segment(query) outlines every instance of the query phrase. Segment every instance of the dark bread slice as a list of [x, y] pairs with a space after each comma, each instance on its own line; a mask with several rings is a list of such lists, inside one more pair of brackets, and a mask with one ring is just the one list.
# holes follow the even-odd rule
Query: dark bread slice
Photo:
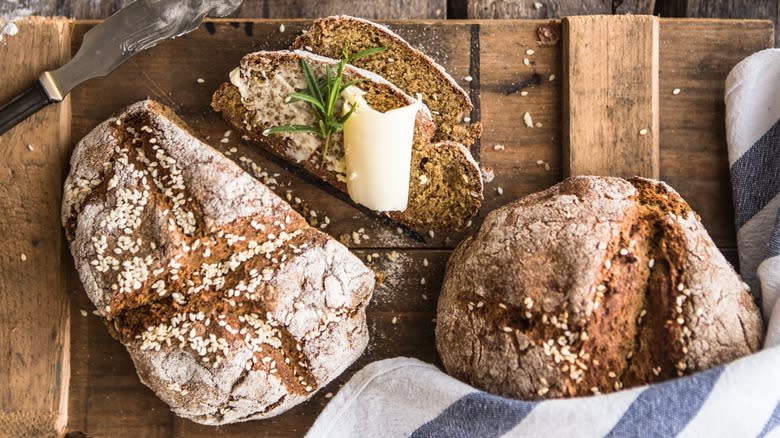
[[384, 47], [388, 50], [380, 55], [354, 60], [353, 65], [378, 74], [411, 95], [422, 95], [423, 102], [431, 109], [437, 128], [434, 140], [452, 140], [470, 147], [481, 134], [481, 123], [464, 123], [464, 117], [468, 117], [473, 109], [473, 105], [467, 94], [443, 68], [429, 57], [386, 27], [363, 19], [347, 16], [332, 16], [316, 20], [306, 32], [298, 36], [292, 45], [293, 49], [305, 50], [333, 58], [340, 58], [345, 47], [354, 52], [375, 47]]
[[[230, 124], [253, 142], [279, 157], [291, 162], [346, 193], [346, 178], [341, 134], [334, 136], [326, 162], [322, 162], [320, 150], [323, 140], [310, 134], [302, 133], [265, 136], [262, 131], [270, 127], [283, 124], [312, 124], [315, 120], [304, 102], [285, 104], [283, 99], [292, 91], [305, 88], [299, 62], [303, 56], [318, 76], [326, 64], [335, 64], [335, 60], [302, 51], [253, 52], [242, 59], [240, 67], [240, 82], [244, 92], [229, 82], [221, 85], [212, 98], [212, 105]], [[423, 106], [417, 117], [413, 147], [409, 192], [409, 205], [405, 211], [385, 213], [388, 217], [420, 233], [445, 230], [454, 231], [463, 229], [478, 210], [482, 199], [483, 184], [479, 168], [467, 148], [458, 143], [446, 141], [432, 144], [431, 138], [435, 129], [428, 110]], [[373, 73], [348, 65], [344, 71], [345, 80], [368, 79], [359, 86], [365, 90], [368, 103], [377, 110], [384, 111], [409, 104], [414, 100], [395, 86]]]

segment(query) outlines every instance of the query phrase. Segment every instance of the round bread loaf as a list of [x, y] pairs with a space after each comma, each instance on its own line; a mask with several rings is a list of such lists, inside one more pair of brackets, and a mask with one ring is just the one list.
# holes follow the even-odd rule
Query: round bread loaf
[[275, 416], [308, 399], [359, 357], [369, 341], [364, 312], [374, 286], [374, 274], [339, 242], [313, 228], [285, 202], [219, 152], [197, 140], [169, 109], [150, 100], [128, 107], [121, 115], [98, 126], [75, 147], [64, 191], [62, 218], [75, 264], [87, 294], [113, 335], [126, 346], [141, 380], [179, 415], [200, 423], [215, 425]]
[[533, 194], [491, 212], [477, 233], [461, 243], [450, 258], [438, 305], [436, 343], [444, 365], [450, 374], [488, 392], [524, 399], [581, 396], [608, 392], [667, 379], [719, 365], [757, 350], [762, 340], [762, 320], [746, 286], [721, 254], [690, 207], [673, 189], [661, 182], [641, 178], [572, 177], [540, 193]]

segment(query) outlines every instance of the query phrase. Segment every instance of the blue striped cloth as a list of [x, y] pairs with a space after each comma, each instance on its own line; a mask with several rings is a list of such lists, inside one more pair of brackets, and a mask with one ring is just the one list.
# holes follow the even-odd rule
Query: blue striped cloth
[[597, 396], [532, 402], [498, 397], [477, 390], [447, 375], [434, 366], [409, 358], [397, 358], [374, 362], [355, 374], [327, 406], [308, 433], [307, 437], [485, 437], [780, 437], [780, 305], [776, 305], [780, 294], [780, 49], [769, 49], [749, 57], [733, 69], [726, 83], [727, 132], [742, 274], [760, 302], [769, 327], [764, 349], [758, 353], [712, 369], [662, 383]]

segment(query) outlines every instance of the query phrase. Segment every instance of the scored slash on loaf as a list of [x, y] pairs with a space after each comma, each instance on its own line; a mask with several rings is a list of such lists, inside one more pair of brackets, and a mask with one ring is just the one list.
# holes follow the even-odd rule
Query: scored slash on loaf
[[274, 416], [311, 397], [318, 389], [337, 376], [360, 355], [369, 341], [364, 312], [374, 286], [374, 274], [341, 244], [313, 228], [286, 203], [220, 153], [196, 139], [181, 120], [166, 107], [147, 100], [125, 109], [120, 115], [99, 125], [77, 145], [71, 160], [72, 167], [65, 184], [62, 219], [81, 282], [112, 334], [126, 346], [142, 381], [179, 415], [204, 424], [223, 424]]

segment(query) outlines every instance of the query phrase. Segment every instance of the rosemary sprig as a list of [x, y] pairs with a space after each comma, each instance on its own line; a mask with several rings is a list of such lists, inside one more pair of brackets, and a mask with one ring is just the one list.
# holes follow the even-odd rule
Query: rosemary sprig
[[354, 106], [348, 112], [340, 116], [337, 115], [336, 103], [340, 94], [348, 87], [364, 81], [364, 79], [360, 79], [344, 82], [343, 73], [345, 65], [356, 59], [367, 57], [383, 52], [387, 49], [383, 47], [370, 48], [351, 54], [345, 46], [341, 59], [334, 68], [330, 65], [325, 65], [325, 76], [318, 80], [313, 73], [310, 66], [304, 57], [300, 57], [300, 64], [306, 84], [306, 89], [301, 92], [289, 93], [284, 103], [307, 102], [316, 120], [314, 126], [304, 125], [282, 125], [269, 128], [264, 131], [264, 135], [287, 133], [311, 133], [324, 139], [322, 155], [323, 164], [328, 152], [332, 135], [343, 130], [344, 124], [354, 111]]

